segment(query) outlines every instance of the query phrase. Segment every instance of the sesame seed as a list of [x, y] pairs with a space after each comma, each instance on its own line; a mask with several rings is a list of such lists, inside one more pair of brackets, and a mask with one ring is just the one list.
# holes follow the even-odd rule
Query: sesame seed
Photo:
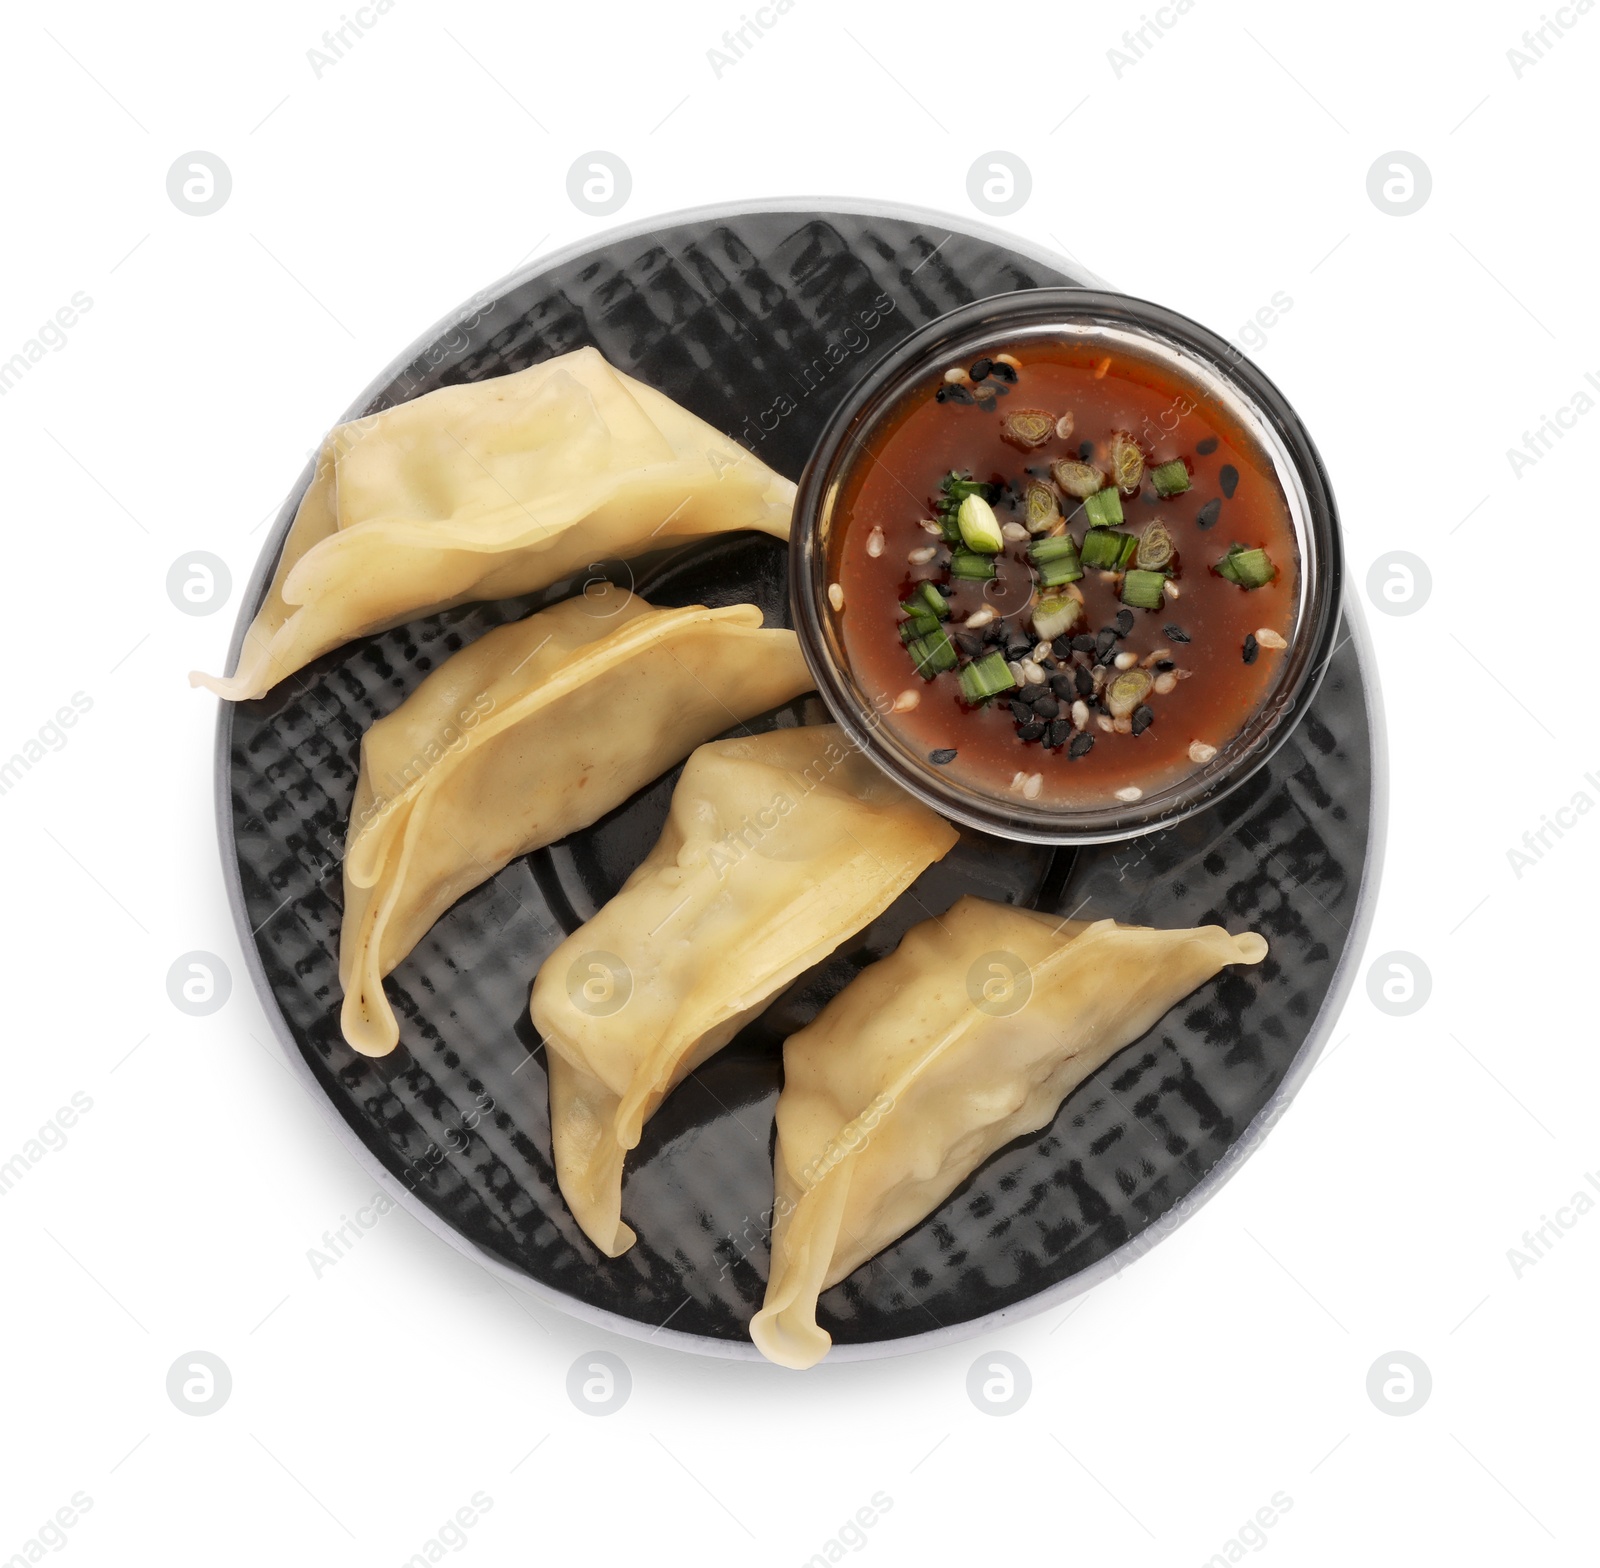
[[908, 554], [908, 561], [912, 564], [920, 565], [925, 564], [933, 560], [937, 553], [937, 547], [931, 545], [911, 550]]
[[1069, 412], [1060, 417], [1056, 422], [1055, 433], [1058, 439], [1065, 440], [1069, 439], [1074, 430], [1074, 416]]
[[1177, 584], [1169, 578], [1164, 581], [1164, 593], [1169, 600], [1177, 600], [1180, 596], [1180, 591]]
[[1110, 733], [1114, 731], [1114, 721], [1107, 715], [1101, 714], [1096, 716], [1097, 725], [1103, 732]]
[[1074, 727], [1079, 731], [1085, 730], [1088, 724], [1089, 712], [1086, 702], [1080, 699], [1074, 701], [1071, 708], [1071, 716]]
[[1022, 369], [1021, 361], [1009, 353], [1001, 353], [992, 356], [993, 362], [1006, 365], [1013, 369]]
[[1006, 539], [1016, 542], [1030, 537], [1028, 530], [1023, 525], [1013, 522], [1006, 522], [1001, 529], [1002, 536]]
[[954, 760], [957, 755], [957, 748], [939, 748], [929, 753], [929, 761], [936, 765], [945, 765]]
[[942, 535], [943, 530], [939, 522], [929, 519], [921, 519], [920, 524], [921, 528], [926, 532], [935, 535]]
[[883, 531], [880, 527], [874, 527], [869, 534], [867, 544], [867, 553], [870, 558], [878, 558], [883, 554], [885, 543], [885, 537]]
[[827, 591], [830, 604], [837, 613], [844, 608], [844, 595], [842, 587], [839, 583], [835, 582], [829, 585]]
[[1124, 651], [1117, 654], [1114, 661], [1115, 666], [1120, 672], [1133, 668], [1139, 661], [1138, 655], [1131, 651]]
[[1198, 765], [1204, 765], [1213, 759], [1217, 753], [1217, 748], [1199, 740], [1195, 740], [1190, 745], [1188, 754], [1191, 760]]
[[1026, 782], [1027, 776], [1024, 772], [1018, 771], [1014, 775], [1009, 787], [1014, 791], [1020, 791]]
[[1151, 688], [1155, 693], [1165, 695], [1174, 690], [1177, 683], [1176, 675], [1170, 671], [1157, 675]]
[[1256, 631], [1255, 636], [1258, 644], [1262, 647], [1274, 650], [1279, 650], [1287, 647], [1287, 642], [1279, 633], [1269, 628], [1263, 628]]
[[1042, 641], [1035, 646], [1032, 655], [1033, 661], [1041, 665], [1048, 659], [1052, 657], [1053, 652], [1051, 644], [1046, 641]]
[[1042, 684], [1045, 680], [1045, 672], [1037, 662], [1030, 658], [1020, 661], [1020, 668], [1026, 685]]
[[948, 368], [944, 375], [944, 379], [947, 383], [956, 384], [964, 384], [970, 381], [969, 373], [964, 367], [957, 367]]
[[1034, 799], [1038, 797], [1042, 789], [1042, 774], [1037, 772], [1028, 776], [1024, 783], [1022, 791], [1025, 798]]
[[1119, 734], [1130, 734], [1132, 730], [1132, 722], [1130, 717], [1126, 716], [1113, 717], [1112, 723], [1114, 731]]
[[965, 621], [964, 625], [969, 628], [978, 628], [987, 626], [996, 620], [996, 612], [992, 607], [986, 605], [981, 607], [976, 611]]
[[913, 710], [920, 704], [921, 696], [919, 692], [914, 689], [908, 689], [901, 692], [896, 698], [892, 706], [892, 712], [905, 712]]
[[1019, 687], [1029, 684], [1021, 663], [1013, 660], [1008, 662], [1008, 668], [1014, 680]]
[[1142, 798], [1142, 791], [1139, 787], [1130, 785], [1122, 788], [1115, 792], [1117, 799], [1124, 802], [1131, 803]]

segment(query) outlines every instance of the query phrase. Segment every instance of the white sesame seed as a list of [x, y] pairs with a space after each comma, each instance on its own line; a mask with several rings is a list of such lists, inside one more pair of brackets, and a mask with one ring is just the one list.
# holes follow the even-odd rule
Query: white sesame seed
[[1121, 734], [1132, 734], [1132, 722], [1129, 716], [1115, 716], [1112, 721], [1114, 732]]
[[1104, 583], [1115, 585], [1119, 582], [1121, 574], [1117, 572], [1104, 570], [1099, 572], [1100, 580]]
[[1014, 369], [1022, 368], [1022, 362], [1007, 351], [991, 356], [993, 362], [1005, 364]]
[[1111, 733], [1114, 728], [1114, 721], [1107, 715], [1101, 714], [1097, 716], [1097, 724], [1100, 729], [1107, 733]]
[[1042, 791], [1042, 773], [1035, 772], [1027, 777], [1024, 783], [1022, 792], [1026, 799], [1036, 799]]
[[1164, 592], [1167, 598], [1176, 601], [1180, 596], [1180, 592], [1177, 584], [1169, 578], [1164, 581]]
[[1089, 717], [1089, 710], [1086, 702], [1080, 698], [1074, 701], [1071, 707], [1071, 717], [1075, 729], [1081, 731], [1086, 729]]
[[1279, 633], [1269, 628], [1261, 628], [1256, 631], [1255, 636], [1260, 647], [1276, 650], [1287, 648], [1287, 642]]
[[1170, 657], [1170, 649], [1163, 647], [1154, 650], [1145, 656], [1141, 663], [1144, 668], [1151, 668], [1157, 663]]
[[1115, 792], [1117, 799], [1124, 802], [1131, 803], [1142, 798], [1142, 791], [1139, 787], [1130, 785], [1122, 788]]
[[920, 704], [921, 695], [916, 689], [908, 689], [903, 691], [897, 696], [892, 705], [892, 712], [905, 712], [913, 710]]
[[1001, 532], [1003, 537], [1014, 542], [1030, 537], [1028, 530], [1023, 525], [1013, 522], [1006, 522], [1002, 527]]
[[1018, 661], [1009, 661], [1007, 666], [1017, 686], [1021, 686], [1028, 683], [1022, 664]]
[[829, 585], [827, 591], [829, 601], [833, 609], [837, 612], [842, 610], [844, 606], [844, 594], [840, 583], [834, 582]]
[[1200, 740], [1191, 742], [1188, 753], [1191, 760], [1198, 765], [1204, 765], [1213, 759], [1217, 753], [1217, 748]]
[[883, 554], [885, 543], [885, 537], [883, 531], [880, 527], [874, 527], [869, 534], [867, 544], [867, 553], [870, 558], [878, 558]]
[[1174, 672], [1169, 671], [1160, 673], [1154, 680], [1152, 689], [1155, 693], [1165, 695], [1174, 690], [1177, 682]]
[[1032, 657], [1035, 662], [1042, 664], [1044, 660], [1052, 654], [1052, 649], [1049, 641], [1040, 641], [1033, 650]]
[[1025, 679], [1026, 684], [1042, 684], [1046, 678], [1045, 670], [1032, 657], [1021, 661], [1020, 667]]
[[996, 619], [996, 611], [990, 606], [985, 605], [981, 607], [970, 616], [964, 624], [967, 629], [977, 629], [988, 625]]
[[908, 554], [908, 561], [912, 564], [918, 565], [925, 564], [933, 560], [937, 553], [937, 547], [931, 545], [911, 550]]
[[952, 367], [944, 373], [944, 378], [947, 383], [957, 384], [970, 382], [970, 375], [964, 367]]
[[1056, 422], [1055, 431], [1057, 438], [1064, 440], [1070, 438], [1074, 428], [1074, 416], [1069, 412], [1061, 416]]
[[1138, 655], [1134, 652], [1126, 650], [1117, 654], [1114, 661], [1115, 667], [1120, 671], [1125, 671], [1131, 669], [1139, 662]]
[[935, 535], [942, 535], [943, 530], [939, 522], [929, 519], [921, 519], [920, 524], [921, 528], [926, 532]]
[[1020, 791], [1023, 787], [1026, 781], [1027, 775], [1019, 770], [1014, 776], [1009, 787], [1015, 791]]

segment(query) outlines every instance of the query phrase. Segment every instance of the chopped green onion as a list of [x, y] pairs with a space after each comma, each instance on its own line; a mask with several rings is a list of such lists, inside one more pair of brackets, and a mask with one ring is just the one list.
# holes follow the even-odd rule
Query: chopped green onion
[[1128, 717], [1143, 701], [1153, 688], [1154, 678], [1148, 671], [1141, 669], [1132, 669], [1117, 675], [1109, 682], [1105, 692], [1107, 706], [1113, 718]]
[[1061, 458], [1051, 465], [1052, 476], [1063, 491], [1079, 499], [1084, 499], [1102, 489], [1105, 484], [1105, 475], [1100, 469], [1086, 462]]
[[1085, 499], [1084, 510], [1091, 527], [1112, 527], [1124, 521], [1119, 493], [1115, 488], [1106, 488]]
[[950, 603], [933, 583], [925, 581], [919, 585], [917, 591], [926, 607], [934, 616], [941, 620], [947, 618], [950, 613]]
[[1015, 410], [1007, 416], [1002, 425], [1002, 439], [1024, 450], [1030, 450], [1044, 444], [1054, 432], [1056, 421], [1053, 415], [1037, 409]]
[[958, 679], [963, 699], [970, 705], [977, 705], [998, 694], [1014, 687], [1016, 683], [1002, 655], [996, 650], [970, 662], [960, 670]]
[[992, 554], [1001, 551], [1004, 542], [999, 522], [988, 500], [981, 495], [971, 494], [961, 501], [957, 515], [957, 521], [962, 539], [970, 550]]
[[958, 580], [979, 581], [993, 580], [997, 574], [992, 557], [958, 547], [952, 553], [950, 568], [951, 577]]
[[1110, 529], [1095, 528], [1090, 530], [1083, 543], [1081, 555], [1082, 564], [1085, 568], [1116, 571], [1127, 565], [1137, 551], [1138, 541], [1135, 535]]
[[1169, 532], [1161, 522], [1155, 521], [1147, 526], [1140, 538], [1136, 556], [1137, 565], [1145, 570], [1156, 571], [1164, 570], [1170, 563], [1174, 552], [1173, 543]]
[[1234, 544], [1225, 556], [1213, 566], [1213, 570], [1229, 581], [1247, 590], [1259, 588], [1271, 582], [1276, 577], [1276, 569], [1265, 550], [1260, 548], [1250, 549]]
[[1060, 587], [1080, 579], [1082, 575], [1082, 569], [1078, 560], [1055, 560], [1044, 563], [1038, 568], [1038, 579], [1041, 586], [1048, 588]]
[[1151, 472], [1152, 483], [1159, 497], [1168, 497], [1180, 494], [1189, 489], [1191, 482], [1187, 467], [1181, 458], [1157, 465]]
[[1067, 632], [1077, 623], [1083, 612], [1082, 602], [1065, 593], [1047, 593], [1039, 595], [1033, 606], [1031, 618], [1034, 631], [1041, 640], [1050, 641]]
[[1070, 533], [1037, 540], [1029, 545], [1028, 552], [1030, 558], [1037, 563], [1064, 558], [1076, 555], [1078, 549]]
[[965, 477], [953, 469], [941, 482], [938, 516], [942, 535], [946, 543], [959, 543], [962, 538], [957, 518], [961, 502], [971, 495], [978, 495], [992, 501], [997, 493], [997, 488], [985, 482]]
[[1109, 455], [1112, 477], [1117, 487], [1125, 494], [1131, 495], [1137, 491], [1144, 471], [1144, 455], [1128, 431], [1118, 431], [1113, 433], [1109, 446]]
[[1164, 601], [1165, 574], [1155, 571], [1136, 569], [1127, 572], [1123, 579], [1120, 596], [1123, 603], [1140, 609], [1153, 610], [1160, 608]]
[[958, 661], [956, 649], [942, 628], [938, 629], [907, 645], [907, 649], [914, 661], [917, 673], [926, 678], [954, 668]]
[[1030, 534], [1039, 535], [1047, 533], [1060, 519], [1061, 515], [1056, 495], [1049, 485], [1042, 480], [1034, 479], [1029, 482], [1024, 491], [1024, 522]]

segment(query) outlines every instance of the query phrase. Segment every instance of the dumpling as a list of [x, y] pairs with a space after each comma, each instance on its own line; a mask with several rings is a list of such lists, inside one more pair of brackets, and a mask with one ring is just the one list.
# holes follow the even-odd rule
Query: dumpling
[[1164, 931], [1098, 921], [1085, 925], [966, 896], [942, 916], [912, 928], [894, 953], [864, 971], [784, 1047], [785, 1084], [777, 1105], [776, 1190], [771, 1271], [764, 1305], [751, 1324], [752, 1338], [765, 1357], [788, 1367], [807, 1368], [825, 1356], [832, 1339], [816, 1322], [817, 1297], [932, 1213], [978, 1166], [1013, 1139], [1047, 1126], [1068, 1094], [1108, 1059], [1154, 1026], [1172, 1005], [1231, 963], [1259, 963], [1268, 948], [1258, 934], [1231, 935], [1219, 926]]
[[440, 388], [402, 405], [335, 427], [324, 442], [264, 602], [247, 633], [231, 679], [191, 673], [191, 681], [234, 701], [257, 697], [323, 653], [353, 639], [465, 601], [512, 597], [543, 588], [590, 564], [728, 531], [752, 529], [787, 538], [795, 485], [662, 394], [614, 369], [588, 346], [502, 378]]
[[547, 1044], [553, 1144], [559, 1185], [580, 1226], [604, 1253], [615, 1257], [632, 1245], [636, 1235], [620, 1218], [623, 1159], [662, 1100], [686, 1075], [720, 1049], [782, 988], [883, 912], [920, 873], [954, 846], [958, 835], [941, 817], [913, 800], [850, 744], [836, 725], [820, 725], [704, 744], [691, 756], [674, 791], [668, 821], [655, 848], [611, 901], [546, 959], [532, 991], [531, 1018]]
[[757, 607], [654, 609], [635, 595], [609, 585], [488, 633], [444, 662], [391, 714], [375, 723], [362, 740], [360, 773], [346, 843], [340, 961], [344, 1039], [359, 1052], [377, 1057], [395, 1048], [399, 1031], [381, 983], [450, 905], [518, 857], [594, 822], [710, 738], [811, 688], [812, 681], [792, 631], [763, 629]]

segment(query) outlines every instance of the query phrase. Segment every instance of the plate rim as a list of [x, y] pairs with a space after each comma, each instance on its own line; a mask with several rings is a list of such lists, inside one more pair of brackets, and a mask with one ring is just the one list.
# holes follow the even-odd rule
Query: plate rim
[[[1319, 1059], [1350, 992], [1371, 934], [1387, 843], [1388, 743], [1376, 658], [1365, 616], [1347, 585], [1340, 608], [1354, 648], [1368, 720], [1371, 754], [1368, 837], [1349, 933], [1325, 996], [1299, 1050], [1268, 1100], [1195, 1187], [1155, 1221], [1106, 1256], [1070, 1277], [987, 1315], [912, 1335], [833, 1346], [825, 1364], [879, 1360], [930, 1351], [989, 1334], [1064, 1304], [1123, 1271], [1192, 1217], [1249, 1158], [1285, 1113]], [[724, 1340], [657, 1326], [590, 1304], [517, 1270], [452, 1227], [388, 1170], [330, 1100], [298, 1047], [268, 979], [246, 906], [232, 815], [231, 754], [234, 703], [219, 700], [213, 747], [213, 804], [228, 907], [253, 989], [287, 1065], [352, 1157], [385, 1194], [434, 1235], [506, 1285], [580, 1322], [633, 1341], [720, 1360], [770, 1366], [751, 1340]], [[1123, 292], [1073, 259], [998, 227], [915, 205], [850, 197], [777, 197], [698, 205], [602, 229], [517, 268], [475, 293], [416, 337], [365, 386], [336, 424], [362, 415], [367, 404], [425, 349], [466, 318], [483, 298], [495, 298], [605, 244], [685, 223], [770, 213], [833, 213], [930, 223], [1012, 250], [1098, 289]], [[231, 634], [225, 669], [234, 669], [249, 625], [267, 590], [293, 517], [314, 470], [314, 455], [289, 491], [250, 575]]]

